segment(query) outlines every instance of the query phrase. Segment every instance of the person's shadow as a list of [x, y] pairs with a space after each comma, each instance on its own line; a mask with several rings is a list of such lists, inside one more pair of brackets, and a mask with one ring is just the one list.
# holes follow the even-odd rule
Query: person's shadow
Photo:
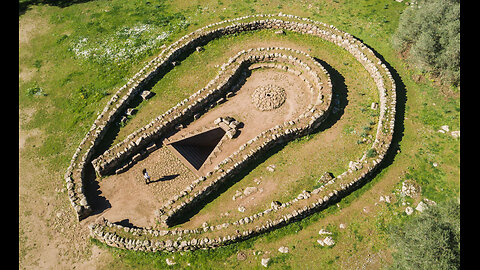
[[165, 181], [172, 180], [179, 176], [179, 174], [173, 174], [175, 175], [170, 175], [164, 176], [156, 180], [152, 180], [147, 183], [148, 184], [163, 181], [161, 182]]

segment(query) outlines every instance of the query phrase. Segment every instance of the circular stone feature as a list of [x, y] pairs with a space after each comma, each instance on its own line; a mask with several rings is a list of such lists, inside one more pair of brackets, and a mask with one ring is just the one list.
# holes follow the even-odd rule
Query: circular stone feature
[[285, 101], [286, 97], [286, 93], [284, 89], [278, 86], [269, 84], [267, 85], [261, 86], [257, 88], [252, 95], [252, 101], [255, 106], [261, 111], [268, 111], [276, 109], [283, 105]]

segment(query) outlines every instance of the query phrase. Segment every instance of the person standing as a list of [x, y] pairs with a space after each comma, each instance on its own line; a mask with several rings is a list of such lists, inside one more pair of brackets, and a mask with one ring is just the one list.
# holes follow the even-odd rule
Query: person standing
[[145, 180], [145, 184], [148, 184], [150, 181], [150, 176], [148, 174], [146, 169], [144, 168], [142, 172]]

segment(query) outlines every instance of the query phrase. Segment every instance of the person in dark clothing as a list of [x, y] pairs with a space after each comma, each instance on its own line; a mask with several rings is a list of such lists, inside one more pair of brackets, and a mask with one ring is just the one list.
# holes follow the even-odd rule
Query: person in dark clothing
[[143, 169], [142, 173], [144, 177], [145, 181], [145, 184], [148, 184], [150, 180], [150, 176], [148, 174], [146, 169]]

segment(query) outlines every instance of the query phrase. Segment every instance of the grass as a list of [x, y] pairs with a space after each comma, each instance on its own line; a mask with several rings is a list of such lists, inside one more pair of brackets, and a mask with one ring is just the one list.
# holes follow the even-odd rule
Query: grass
[[[114, 92], [121, 86], [149, 60], [157, 54], [163, 44], [167, 45], [189, 32], [210, 23], [258, 12], [295, 14], [334, 25], [360, 39], [377, 52], [396, 70], [404, 87], [404, 118], [397, 152], [391, 163], [361, 188], [325, 210], [293, 224], [247, 241], [217, 249], [171, 254], [152, 254], [107, 248], [113, 255], [106, 268], [167, 268], [165, 258], [175, 257], [176, 266], [186, 267], [188, 262], [193, 269], [216, 269], [220, 268], [261, 269], [260, 258], [271, 257], [270, 268], [277, 269], [319, 268], [332, 269], [356, 267], [367, 254], [380, 254], [380, 265], [389, 265], [388, 227], [408, 219], [401, 204], [374, 205], [379, 195], [393, 192], [403, 180], [413, 180], [422, 187], [422, 196], [438, 202], [459, 195], [459, 140], [437, 132], [440, 126], [447, 125], [453, 130], [460, 130], [460, 104], [455, 91], [447, 95], [440, 94], [438, 88], [429, 80], [418, 81], [411, 79], [414, 74], [391, 48], [390, 38], [396, 27], [399, 15], [406, 5], [395, 1], [353, 0], [319, 1], [201, 1], [105, 1], [99, 0], [63, 6], [45, 5], [30, 5], [20, 17], [20, 31], [29, 27], [34, 29], [20, 42], [19, 59], [19, 113], [21, 134], [40, 130], [39, 135], [28, 137], [20, 155], [21, 189], [19, 216], [20, 262], [34, 266], [38, 250], [45, 246], [37, 238], [33, 224], [51, 224], [55, 219], [45, 217], [43, 207], [38, 206], [43, 197], [61, 199], [48, 201], [56, 207], [71, 213], [66, 197], [53, 194], [54, 187], [64, 186], [62, 177], [73, 153], [93, 121]], [[116, 140], [120, 139], [206, 84], [216, 73], [215, 64], [221, 63], [244, 45], [260, 40], [279, 40], [302, 48], [326, 63], [344, 109], [331, 126], [321, 132], [289, 143], [200, 211], [199, 215], [211, 213], [231, 198], [236, 190], [254, 184], [253, 179], [262, 175], [269, 164], [281, 164], [270, 179], [287, 178], [291, 180], [277, 185], [283, 192], [275, 194], [285, 200], [314, 185], [316, 180], [328, 169], [335, 175], [343, 171], [348, 162], [367, 149], [368, 143], [357, 143], [373, 132], [377, 116], [368, 108], [376, 99], [376, 91], [358, 64], [336, 46], [291, 33], [278, 37], [265, 32], [256, 32], [218, 39], [209, 43], [201, 54], [195, 52], [151, 89], [157, 94], [149, 102], [138, 105], [139, 112], [119, 131]], [[321, 247], [316, 242], [319, 228], [326, 228], [334, 233], [335, 247]], [[64, 238], [56, 230], [44, 225], [50, 237]], [[277, 250], [280, 245], [290, 246], [290, 254], [279, 254]], [[247, 261], [237, 261], [236, 255], [239, 250], [247, 253]], [[78, 253], [74, 244], [69, 242], [66, 254]], [[375, 209], [370, 215], [361, 214], [364, 206]], [[324, 142], [329, 131], [332, 135], [332, 146]], [[154, 43], [148, 43], [162, 33], [169, 33]], [[121, 50], [130, 51], [118, 61]], [[71, 255], [61, 255], [66, 262], [72, 260]], [[337, 227], [341, 223], [347, 223], [347, 228], [342, 230]], [[94, 52], [104, 57], [92, 57]]]

